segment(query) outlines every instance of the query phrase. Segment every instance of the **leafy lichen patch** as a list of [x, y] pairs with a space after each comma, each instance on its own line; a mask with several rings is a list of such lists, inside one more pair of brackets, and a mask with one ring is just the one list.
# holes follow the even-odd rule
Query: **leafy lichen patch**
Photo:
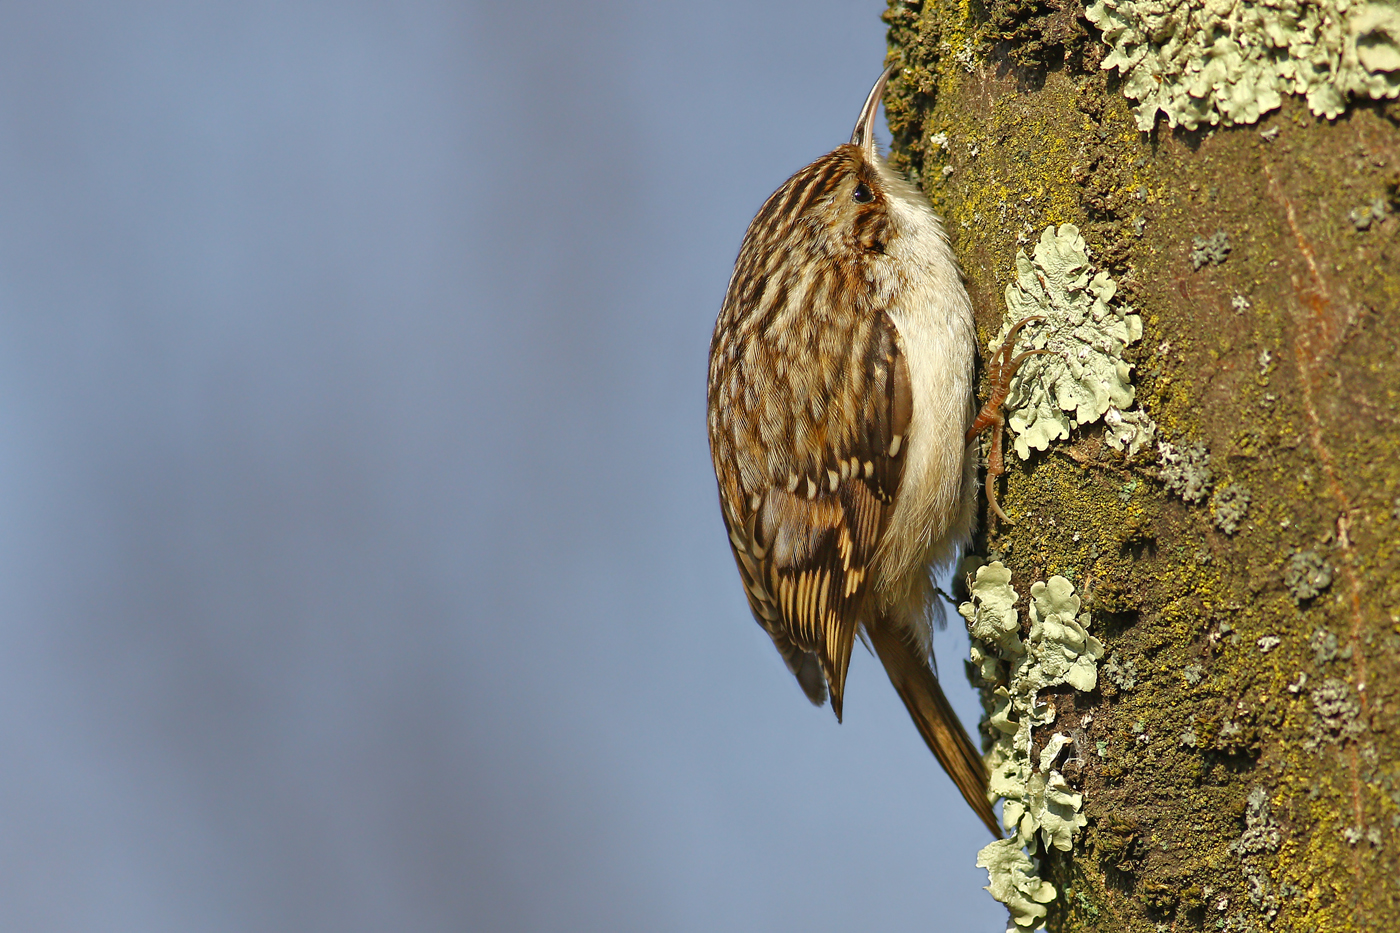
[[1120, 70], [1125, 96], [1140, 102], [1135, 110], [1138, 129], [1150, 131], [1160, 110], [1171, 125], [1194, 129], [1204, 123], [1254, 123], [1261, 115], [1280, 106], [1284, 94], [1303, 94], [1313, 114], [1333, 119], [1346, 107], [1348, 97], [1393, 98], [1400, 94], [1400, 9], [1389, 3], [1348, 0], [1094, 0], [1086, 7], [1087, 18], [1102, 30], [1104, 42], [1112, 48], [1101, 66]]
[[1378, 197], [1369, 202], [1348, 212], [1348, 218], [1357, 231], [1363, 231], [1369, 229], [1373, 223], [1384, 218], [1388, 212], [1388, 206], [1384, 198]]
[[997, 675], [996, 662], [1022, 656], [1026, 650], [1019, 636], [1019, 615], [1014, 605], [1018, 597], [1016, 591], [1010, 586], [1011, 572], [997, 560], [978, 568], [970, 589], [971, 601], [963, 604], [958, 610], [966, 619], [970, 636], [977, 642], [996, 646], [997, 651], [977, 652], [972, 658], [984, 681], [993, 681]]
[[1126, 691], [1134, 689], [1137, 684], [1137, 671], [1136, 664], [1130, 659], [1125, 660], [1115, 651], [1110, 656], [1105, 666], [1105, 675], [1119, 690]]
[[1251, 496], [1249, 490], [1240, 483], [1232, 483], [1218, 490], [1212, 501], [1211, 509], [1216, 526], [1227, 535], [1233, 535], [1238, 529], [1248, 511]]
[[1132, 308], [1113, 301], [1118, 287], [1106, 271], [1093, 272], [1084, 240], [1074, 224], [1046, 227], [1029, 257], [1018, 249], [1015, 281], [1005, 288], [1006, 313], [1000, 333], [990, 343], [991, 350], [1000, 347], [1014, 325], [1028, 317], [1039, 316], [1045, 320], [1020, 331], [1016, 350], [1049, 350], [1047, 354], [1027, 357], [1013, 380], [1007, 401], [1008, 423], [1015, 435], [1014, 447], [1021, 460], [1029, 459], [1031, 449], [1045, 450], [1051, 441], [1068, 437], [1071, 428], [1096, 422], [1112, 409], [1118, 412], [1114, 427], [1131, 426], [1118, 443], [1132, 451], [1146, 442], [1149, 422], [1141, 412], [1125, 412], [1134, 402], [1130, 364], [1123, 359], [1124, 348], [1142, 338], [1142, 321]]
[[1330, 586], [1333, 576], [1333, 568], [1318, 551], [1310, 549], [1293, 552], [1284, 570], [1284, 583], [1296, 601], [1301, 602], [1314, 598]]
[[1227, 847], [1240, 858], [1242, 873], [1246, 879], [1248, 900], [1270, 920], [1277, 915], [1279, 907], [1279, 892], [1270, 878], [1264, 862], [1264, 857], [1277, 851], [1282, 843], [1282, 828], [1272, 815], [1268, 793], [1263, 787], [1256, 786], [1246, 799], [1245, 814], [1246, 830]]
[[1339, 642], [1335, 633], [1323, 628], [1317, 628], [1309, 640], [1309, 647], [1313, 652], [1315, 662], [1319, 667], [1336, 659], [1339, 654]]
[[1276, 851], [1281, 843], [1281, 835], [1280, 826], [1271, 814], [1269, 796], [1263, 787], [1255, 787], [1250, 793], [1246, 801], [1245, 813], [1246, 829], [1239, 838], [1229, 845], [1230, 851], [1241, 856]]
[[1033, 930], [1040, 926], [1047, 914], [1046, 905], [1054, 900], [1057, 893], [1053, 884], [1040, 877], [1036, 866], [1015, 837], [995, 841], [979, 851], [976, 865], [988, 870], [989, 882], [987, 889], [994, 898], [1008, 907], [1014, 927], [1019, 930]]
[[1140, 410], [1122, 412], [1111, 406], [1105, 414], [1103, 419], [1106, 426], [1105, 441], [1113, 449], [1123, 453], [1130, 459], [1141, 450], [1152, 444], [1156, 438], [1157, 426], [1145, 412]]
[[1359, 825], [1345, 828], [1342, 832], [1343, 837], [1348, 844], [1354, 846], [1364, 840], [1372, 847], [1378, 849], [1382, 847], [1384, 840], [1383, 832], [1377, 827], [1373, 826], [1369, 828]]
[[1220, 229], [1208, 237], [1193, 237], [1191, 259], [1194, 269], [1198, 270], [1208, 264], [1221, 264], [1227, 259], [1232, 247], [1226, 230]]
[[1203, 444], [1194, 444], [1183, 450], [1165, 441], [1157, 443], [1161, 467], [1159, 476], [1168, 491], [1179, 496], [1188, 504], [1200, 502], [1205, 496], [1213, 481], [1209, 453]]
[[[1061, 684], [1082, 692], [1093, 690], [1097, 682], [1097, 664], [1105, 649], [1087, 630], [1089, 619], [1070, 581], [1058, 575], [1030, 587], [1030, 630], [1022, 641], [1011, 573], [999, 560], [979, 568], [969, 589], [972, 598], [958, 607], [972, 636], [971, 666], [993, 690], [995, 706], [989, 718], [996, 740], [985, 758], [990, 778], [989, 793], [1004, 799], [1002, 823], [1016, 835], [992, 844], [980, 852], [978, 864], [989, 869], [989, 891], [1007, 906], [1018, 929], [1034, 929], [1046, 914], [1042, 905], [1054, 898], [1054, 886], [1046, 888], [1029, 857], [1054, 850], [1070, 851], [1076, 831], [1084, 826], [1083, 799], [1054, 764], [1072, 739], [1063, 733], [1052, 734], [1036, 760], [1032, 755], [1034, 728], [1055, 722], [1055, 708], [1040, 699], [1040, 692]], [[1020, 858], [1009, 853], [1024, 848]]]
[[1347, 682], [1337, 678], [1329, 678], [1311, 693], [1314, 715], [1305, 744], [1310, 749], [1356, 737], [1364, 731], [1364, 726], [1359, 717], [1360, 707]]

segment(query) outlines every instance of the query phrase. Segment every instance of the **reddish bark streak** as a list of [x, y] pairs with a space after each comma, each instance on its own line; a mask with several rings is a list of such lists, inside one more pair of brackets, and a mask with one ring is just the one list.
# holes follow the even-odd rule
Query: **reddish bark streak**
[[[1329, 491], [1340, 509], [1336, 524], [1338, 543], [1342, 556], [1340, 571], [1346, 583], [1351, 619], [1349, 638], [1356, 687], [1363, 715], [1370, 716], [1365, 689], [1366, 679], [1365, 655], [1360, 639], [1363, 623], [1360, 594], [1360, 580], [1355, 568], [1356, 556], [1349, 534], [1350, 515], [1354, 508], [1341, 480], [1334, 456], [1324, 438], [1322, 420], [1316, 407], [1314, 391], [1321, 386], [1325, 365], [1341, 336], [1343, 326], [1311, 247], [1299, 226], [1293, 204], [1281, 191], [1271, 166], [1264, 162], [1263, 169], [1268, 180], [1270, 193], [1284, 208], [1289, 226], [1310, 272], [1311, 284], [1307, 286], [1294, 275], [1293, 283], [1298, 302], [1292, 309], [1296, 330], [1294, 354], [1299, 370], [1310, 444], [1322, 467]], [[1357, 826], [1364, 822], [1358, 756], [1349, 748], [1347, 757], [1352, 775], [1353, 800]]]

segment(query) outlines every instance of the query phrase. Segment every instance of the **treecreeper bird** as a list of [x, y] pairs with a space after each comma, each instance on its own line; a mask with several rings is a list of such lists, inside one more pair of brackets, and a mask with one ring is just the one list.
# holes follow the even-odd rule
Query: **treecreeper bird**
[[750, 607], [814, 705], [830, 700], [839, 722], [852, 644], [860, 632], [878, 656], [925, 741], [966, 799], [994, 835], [1002, 835], [987, 796], [987, 775], [980, 755], [945, 698], [931, 662], [932, 567], [949, 564], [968, 543], [974, 519], [977, 459], [972, 440], [985, 425], [995, 428], [993, 474], [1000, 471], [1001, 400], [1020, 358], [1000, 350], [989, 369], [994, 396], [979, 416], [974, 401], [975, 329], [971, 302], [941, 222], [925, 196], [890, 168], [877, 150], [872, 126], [893, 65], [875, 82], [849, 141], [799, 171], [768, 198], [746, 231], [713, 336], [708, 377], [708, 428], [723, 517]]

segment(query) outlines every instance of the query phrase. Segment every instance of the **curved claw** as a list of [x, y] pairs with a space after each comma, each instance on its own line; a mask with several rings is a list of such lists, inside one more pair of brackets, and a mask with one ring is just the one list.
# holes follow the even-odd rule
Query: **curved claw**
[[1025, 359], [1032, 356], [1053, 354], [1053, 350], [1043, 348], [1024, 351], [1011, 360], [1008, 366], [1010, 371], [1007, 375], [1008, 379], [1013, 376]]
[[988, 505], [991, 511], [1000, 518], [1000, 520], [1009, 525], [1014, 525], [1014, 523], [999, 506], [994, 488], [994, 484], [995, 480], [999, 474], [991, 472], [990, 468], [987, 472], [985, 482], [985, 489]]
[[1013, 325], [993, 356], [988, 371], [989, 395], [966, 433], [966, 442], [969, 443], [990, 426], [992, 433], [985, 484], [989, 509], [1003, 521], [1013, 524], [1000, 507], [994, 491], [994, 480], [1005, 472], [1002, 450], [1005, 418], [1002, 407], [1009, 392], [1013, 376], [1028, 357], [1051, 354], [1050, 349], [1036, 349], [1024, 351], [1012, 357], [1018, 332], [1029, 323], [1046, 320], [1042, 314], [1025, 318]]
[[1004, 355], [1008, 358], [1015, 345], [1018, 334], [1026, 324], [1047, 320], [1044, 315], [1031, 315], [1017, 322], [1008, 332], [993, 358], [994, 364]]

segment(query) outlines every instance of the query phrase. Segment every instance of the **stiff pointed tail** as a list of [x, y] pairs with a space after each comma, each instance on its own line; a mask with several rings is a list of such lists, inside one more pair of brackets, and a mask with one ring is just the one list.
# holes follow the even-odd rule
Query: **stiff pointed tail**
[[870, 639], [893, 684], [929, 748], [957, 786], [968, 803], [997, 839], [1004, 835], [986, 795], [988, 778], [982, 759], [947, 700], [927, 660], [884, 618], [866, 629]]

